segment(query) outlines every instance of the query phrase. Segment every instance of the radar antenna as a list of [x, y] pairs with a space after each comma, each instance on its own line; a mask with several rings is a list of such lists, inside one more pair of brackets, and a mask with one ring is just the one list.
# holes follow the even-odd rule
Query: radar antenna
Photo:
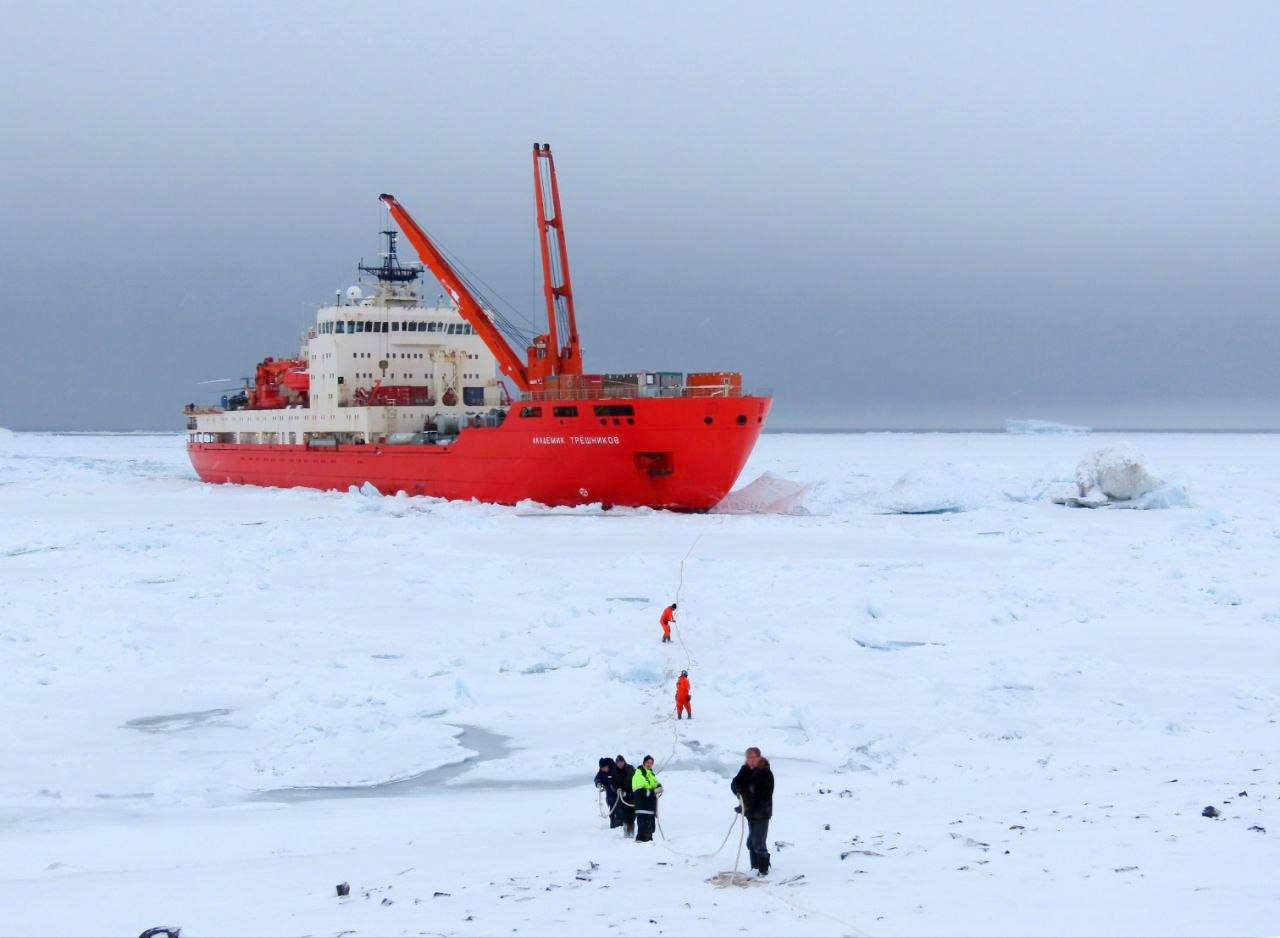
[[397, 242], [398, 232], [394, 230], [384, 230], [379, 232], [387, 238], [387, 249], [383, 254], [383, 260], [380, 266], [370, 266], [359, 263], [358, 270], [363, 273], [373, 274], [380, 283], [411, 283], [421, 278], [424, 270], [420, 264], [400, 265], [397, 253]]

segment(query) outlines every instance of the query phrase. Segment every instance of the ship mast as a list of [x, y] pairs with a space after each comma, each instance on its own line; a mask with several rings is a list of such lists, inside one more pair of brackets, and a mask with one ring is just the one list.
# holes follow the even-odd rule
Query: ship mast
[[415, 265], [402, 266], [399, 262], [397, 251], [397, 242], [398, 232], [392, 228], [379, 232], [387, 238], [387, 249], [383, 254], [382, 264], [377, 266], [358, 264], [358, 271], [371, 274], [381, 283], [387, 284], [396, 283], [412, 283], [422, 276], [422, 267]]

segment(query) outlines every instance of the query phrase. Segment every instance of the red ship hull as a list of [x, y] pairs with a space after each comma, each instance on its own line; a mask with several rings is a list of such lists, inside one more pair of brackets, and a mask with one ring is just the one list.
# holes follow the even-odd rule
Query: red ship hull
[[[514, 406], [502, 426], [466, 428], [455, 442], [445, 445], [344, 444], [333, 447], [190, 442], [187, 449], [198, 476], [206, 482], [342, 490], [368, 482], [382, 492], [512, 504], [528, 499], [551, 506], [592, 504], [705, 511], [720, 501], [736, 481], [761, 432], [773, 400], [767, 397], [634, 398], [626, 401], [634, 407], [634, 418], [596, 417], [592, 406], [618, 404], [617, 399], [541, 403], [542, 417], [520, 417], [521, 406]], [[580, 416], [559, 418], [550, 415], [558, 403], [576, 404]]]

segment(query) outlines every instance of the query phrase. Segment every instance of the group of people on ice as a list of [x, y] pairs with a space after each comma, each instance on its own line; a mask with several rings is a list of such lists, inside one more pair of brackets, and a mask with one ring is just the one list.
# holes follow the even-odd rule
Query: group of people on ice
[[664, 790], [653, 769], [654, 761], [652, 756], [646, 755], [640, 767], [636, 768], [627, 763], [623, 755], [619, 754], [613, 762], [603, 756], [599, 761], [599, 770], [595, 777], [596, 788], [603, 792], [607, 803], [611, 829], [623, 827], [627, 836], [634, 837], [637, 842], [648, 842], [652, 840], [656, 822], [658, 801]]
[[[654, 758], [647, 754], [638, 768], [631, 766], [620, 753], [613, 761], [602, 756], [594, 781], [596, 788], [602, 792], [607, 805], [611, 829], [624, 828], [626, 836], [638, 842], [652, 842], [658, 815], [658, 802], [664, 790], [654, 770]], [[746, 750], [744, 763], [730, 783], [731, 792], [740, 799], [735, 811], [743, 815], [748, 826], [746, 842], [750, 856], [751, 868], [763, 876], [767, 875], [770, 863], [767, 841], [769, 824], [772, 816], [774, 780], [769, 762], [756, 746]]]
[[[651, 842], [657, 822], [659, 800], [664, 790], [655, 773], [653, 756], [646, 755], [638, 768], [631, 766], [620, 753], [613, 761], [602, 756], [594, 782], [607, 804], [611, 830], [622, 827], [627, 837], [634, 837], [636, 842]], [[762, 876], [767, 875], [770, 863], [767, 840], [773, 805], [774, 779], [769, 762], [756, 746], [746, 749], [744, 763], [730, 783], [731, 792], [740, 800], [735, 810], [743, 815], [748, 828], [746, 841], [752, 869]], [[687, 670], [682, 670], [676, 684], [676, 719], [692, 718], [690, 684]], [[663, 610], [660, 620], [663, 643], [669, 643], [677, 606], [674, 602]]]

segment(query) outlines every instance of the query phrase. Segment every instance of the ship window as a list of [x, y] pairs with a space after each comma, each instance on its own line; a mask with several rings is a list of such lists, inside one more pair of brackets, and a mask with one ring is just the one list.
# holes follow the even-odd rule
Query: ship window
[[400, 329], [400, 322], [391, 322], [391, 332], [398, 332]]
[[484, 388], [475, 386], [464, 386], [463, 391], [463, 400], [464, 406], [481, 407], [484, 405]]
[[354, 321], [348, 320], [347, 323], [347, 333], [355, 333], [356, 331], [355, 325], [356, 325]]
[[345, 333], [344, 326], [344, 322], [340, 321], [337, 321], [336, 326], [336, 332], [340, 334]]
[[576, 406], [558, 406], [553, 408], [553, 416], [558, 417], [575, 417], [579, 414]]
[[407, 325], [409, 325], [411, 331], [421, 331], [421, 324], [417, 322], [411, 322]]
[[598, 405], [594, 407], [595, 415], [599, 417], [609, 417], [634, 416], [634, 406], [627, 404], [613, 404], [611, 405]]
[[519, 416], [523, 418], [527, 418], [542, 417], [542, 408], [539, 406], [523, 406], [520, 411]]
[[388, 322], [384, 321], [380, 323], [380, 333], [388, 333]]

